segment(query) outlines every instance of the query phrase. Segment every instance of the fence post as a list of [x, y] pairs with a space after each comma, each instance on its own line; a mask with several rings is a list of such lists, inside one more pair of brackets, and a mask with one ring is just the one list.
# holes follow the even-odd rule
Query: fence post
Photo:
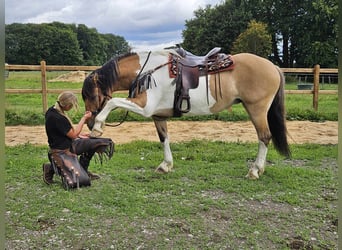
[[44, 60], [40, 62], [41, 68], [41, 76], [42, 92], [42, 96], [43, 112], [45, 113], [47, 110], [47, 89], [46, 72], [46, 62]]
[[314, 67], [314, 77], [313, 94], [313, 107], [316, 112], [318, 109], [318, 97], [319, 87], [320, 69], [320, 65], [318, 64], [317, 63]]

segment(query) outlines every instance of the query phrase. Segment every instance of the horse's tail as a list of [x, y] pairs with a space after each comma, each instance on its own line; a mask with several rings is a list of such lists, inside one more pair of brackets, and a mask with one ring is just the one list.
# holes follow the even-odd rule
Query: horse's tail
[[291, 155], [287, 138], [287, 133], [285, 112], [284, 101], [284, 91], [285, 79], [283, 74], [280, 69], [277, 67], [280, 77], [280, 85], [278, 90], [274, 98], [270, 108], [267, 115], [268, 122], [271, 134], [272, 134], [272, 139], [275, 149], [281, 154], [289, 158]]

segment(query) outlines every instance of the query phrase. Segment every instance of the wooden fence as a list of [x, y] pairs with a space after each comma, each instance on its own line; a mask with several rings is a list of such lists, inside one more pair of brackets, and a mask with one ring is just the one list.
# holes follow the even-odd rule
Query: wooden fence
[[[16, 70], [41, 71], [41, 89], [5, 89], [6, 94], [36, 93], [42, 94], [42, 98], [43, 112], [45, 113], [48, 107], [47, 100], [47, 95], [51, 93], [60, 93], [66, 89], [48, 89], [47, 85], [46, 72], [49, 71], [76, 71], [80, 70], [85, 71], [93, 71], [101, 66], [68, 66], [46, 65], [46, 61], [41, 61], [40, 65], [11, 65], [5, 64], [5, 70], [7, 71]], [[319, 90], [319, 81], [321, 73], [328, 74], [338, 74], [338, 69], [328, 68], [320, 68], [320, 65], [315, 65], [314, 68], [280, 68], [284, 73], [305, 74], [313, 74], [313, 90], [285, 90], [286, 94], [313, 94], [313, 106], [314, 110], [318, 111], [318, 98], [319, 94], [336, 94], [339, 92], [336, 90]], [[81, 89], [69, 89], [76, 93], [81, 93]]]

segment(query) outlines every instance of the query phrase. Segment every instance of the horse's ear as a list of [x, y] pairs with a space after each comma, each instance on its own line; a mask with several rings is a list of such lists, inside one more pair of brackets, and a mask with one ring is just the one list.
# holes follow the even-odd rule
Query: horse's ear
[[97, 83], [99, 78], [98, 79], [98, 75], [95, 71], [93, 78], [93, 83], [96, 84]]
[[92, 77], [93, 73], [92, 73], [88, 75], [85, 79], [83, 83], [82, 90], [81, 94], [82, 94], [83, 101], [88, 98], [91, 97], [92, 93], [91, 93], [94, 88], [94, 83], [93, 85]]
[[179, 44], [178, 44], [171, 46], [163, 48], [166, 50], [174, 49], [181, 48], [181, 45]]

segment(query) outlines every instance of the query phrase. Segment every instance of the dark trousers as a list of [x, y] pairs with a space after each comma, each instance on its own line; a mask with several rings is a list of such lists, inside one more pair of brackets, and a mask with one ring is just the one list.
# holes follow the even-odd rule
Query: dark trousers
[[82, 167], [88, 172], [88, 169], [90, 162], [96, 151], [97, 138], [88, 138], [84, 139], [80, 138], [79, 139], [73, 140], [72, 145], [70, 151], [75, 154], [80, 156], [79, 157], [79, 161]]
[[61, 150], [57, 149], [50, 149], [49, 153], [49, 157], [50, 161], [53, 159], [57, 165], [62, 166], [63, 162], [58, 155], [61, 153], [72, 154], [79, 156], [79, 161], [81, 166], [88, 172], [88, 168], [91, 160], [95, 153], [97, 153], [101, 156], [104, 152], [110, 158], [112, 157], [114, 148], [114, 144], [112, 140], [108, 138], [80, 138], [73, 140], [73, 141], [70, 149]]

